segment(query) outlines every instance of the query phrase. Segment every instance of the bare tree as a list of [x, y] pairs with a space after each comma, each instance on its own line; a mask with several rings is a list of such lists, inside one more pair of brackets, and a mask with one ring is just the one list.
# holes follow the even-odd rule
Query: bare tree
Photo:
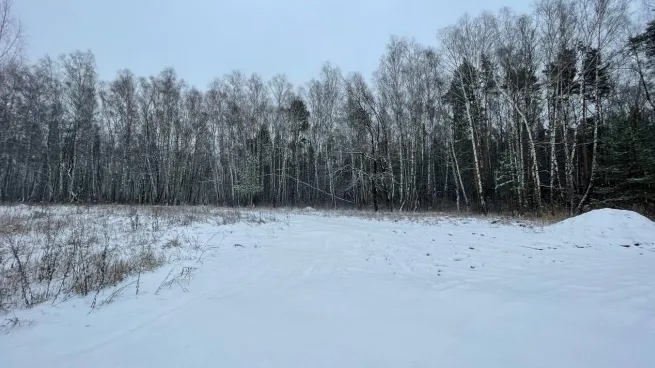
[[0, 201], [101, 202], [175, 204], [356, 206], [393, 210], [418, 210], [446, 208], [487, 211], [542, 212], [547, 202], [551, 211], [567, 210], [571, 213], [602, 205], [637, 206], [654, 213], [655, 163], [653, 150], [655, 105], [652, 93], [655, 82], [655, 26], [648, 1], [643, 1], [646, 11], [631, 13], [640, 0], [538, 0], [533, 13], [519, 14], [508, 10], [465, 17], [440, 31], [439, 45], [423, 45], [410, 38], [392, 36], [371, 79], [354, 72], [344, 78], [339, 68], [326, 62], [316, 77], [295, 87], [282, 73], [267, 81], [257, 74], [247, 75], [237, 70], [214, 80], [205, 91], [189, 85], [171, 67], [154, 76], [137, 77], [126, 69], [107, 81], [99, 81], [93, 53], [76, 51], [56, 59], [44, 58], [33, 64], [21, 63], [21, 25], [11, 13], [11, 0], [0, 2]]
[[489, 54], [493, 43], [493, 20], [488, 16], [473, 18], [465, 16], [454, 26], [442, 31], [441, 38], [447, 62], [451, 69], [453, 80], [452, 95], [460, 100], [464, 108], [464, 116], [468, 125], [468, 134], [472, 150], [474, 170], [474, 181], [481, 210], [486, 213], [487, 206], [482, 178], [482, 170], [477, 133], [479, 132], [478, 126], [482, 117], [480, 108], [481, 90], [478, 81], [478, 71], [482, 69], [482, 57]]
[[24, 42], [22, 25], [19, 19], [12, 13], [13, 1], [11, 0], [0, 0], [0, 65], [6, 65], [20, 60]]

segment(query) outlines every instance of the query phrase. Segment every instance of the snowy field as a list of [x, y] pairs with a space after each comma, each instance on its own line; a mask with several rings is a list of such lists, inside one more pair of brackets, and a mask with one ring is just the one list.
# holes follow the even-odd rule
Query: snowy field
[[[0, 336], [0, 367], [512, 367], [655, 367], [655, 223], [633, 212], [600, 209], [550, 226], [487, 219], [419, 216], [410, 218], [372, 218], [307, 211], [263, 213], [203, 212], [189, 218], [179, 213], [155, 216], [143, 212], [134, 228], [134, 210], [114, 210], [105, 218], [94, 210], [77, 210], [84, 222], [95, 223], [99, 247], [128, 263], [148, 246], [157, 266], [142, 270], [142, 261], [112, 286], [83, 295], [60, 293], [35, 278], [28, 290], [40, 299], [27, 309], [20, 291], [0, 319], [5, 321]], [[5, 275], [15, 275], [15, 266], [8, 251], [4, 253]], [[5, 214], [33, 210], [20, 207], [4, 207]], [[61, 216], [74, 210], [69, 207], [50, 210]], [[8, 230], [0, 238], [8, 240]]]

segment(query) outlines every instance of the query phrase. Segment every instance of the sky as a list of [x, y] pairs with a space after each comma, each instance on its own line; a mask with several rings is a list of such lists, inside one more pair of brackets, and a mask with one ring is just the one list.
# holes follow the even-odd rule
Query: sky
[[436, 45], [437, 30], [454, 23], [465, 13], [476, 14], [483, 10], [497, 10], [506, 5], [517, 11], [529, 11], [530, 1], [523, 0], [267, 0], [14, 0], [14, 14], [20, 18], [27, 36], [27, 56], [32, 62], [47, 54], [54, 57], [77, 50], [91, 50], [95, 56], [99, 77], [103, 80], [113, 79], [117, 71], [126, 68], [139, 76], [155, 75], [166, 67], [173, 67], [178, 75], [194, 86], [203, 89], [214, 79], [237, 69], [248, 74], [256, 72], [267, 80], [279, 73], [284, 73], [294, 84], [302, 84], [319, 75], [321, 67], [326, 61], [341, 68], [344, 73], [357, 71], [368, 77], [375, 71], [391, 35], [411, 37], [423, 44]]

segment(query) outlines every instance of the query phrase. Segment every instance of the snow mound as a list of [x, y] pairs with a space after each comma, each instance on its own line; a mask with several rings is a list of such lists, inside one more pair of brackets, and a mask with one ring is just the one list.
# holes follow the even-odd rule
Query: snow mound
[[573, 217], [549, 226], [549, 230], [567, 236], [574, 234], [578, 236], [582, 235], [590, 239], [599, 237], [606, 240], [610, 239], [614, 242], [632, 243], [643, 242], [649, 243], [655, 241], [655, 222], [635, 212], [626, 210], [606, 209], [598, 209]]
[[313, 207], [307, 206], [309, 207], [306, 207], [302, 210], [305, 212], [315, 212], [315, 209]]

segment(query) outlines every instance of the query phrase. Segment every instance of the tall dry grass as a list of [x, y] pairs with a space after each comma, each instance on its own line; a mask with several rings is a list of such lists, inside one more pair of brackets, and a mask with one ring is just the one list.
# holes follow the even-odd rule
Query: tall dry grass
[[261, 223], [275, 221], [275, 216], [208, 207], [121, 206], [115, 205], [87, 206], [0, 206], [0, 312], [7, 312], [15, 308], [28, 308], [46, 301], [55, 303], [77, 295], [98, 294], [100, 290], [120, 284], [129, 277], [136, 276], [134, 282], [138, 294], [140, 276], [165, 264], [171, 251], [184, 246], [199, 247], [195, 239], [170, 238], [171, 229], [188, 227], [201, 222], [219, 226], [242, 222]]

